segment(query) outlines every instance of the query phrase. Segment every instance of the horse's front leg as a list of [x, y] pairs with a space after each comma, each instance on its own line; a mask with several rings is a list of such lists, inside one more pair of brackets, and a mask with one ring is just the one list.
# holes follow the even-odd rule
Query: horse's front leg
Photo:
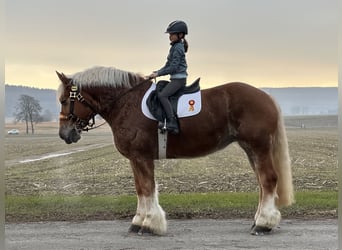
[[165, 216], [165, 213], [159, 204], [158, 197], [158, 191], [155, 183], [154, 176], [154, 164], [153, 160], [130, 160], [135, 180], [135, 185], [138, 198], [136, 214], [133, 219], [132, 224], [129, 230], [131, 232], [142, 234], [154, 234], [161, 235], [166, 233], [167, 228], [167, 224]]

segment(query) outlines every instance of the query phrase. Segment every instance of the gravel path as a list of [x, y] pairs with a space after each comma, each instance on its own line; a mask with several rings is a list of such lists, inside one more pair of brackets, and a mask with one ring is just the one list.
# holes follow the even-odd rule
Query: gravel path
[[99, 249], [103, 250], [116, 249], [126, 250], [131, 249], [160, 249], [164, 250], [179, 249], [227, 249], [231, 250], [238, 249], [283, 249], [318, 250], [338, 249], [338, 232], [337, 220], [333, 219], [308, 221], [302, 220], [283, 220], [279, 226], [270, 235], [258, 236], [253, 236], [248, 233], [252, 222], [248, 220], [216, 220], [205, 219], [201, 220], [170, 220], [168, 232], [166, 236], [139, 236], [126, 233], [130, 224], [128, 220], [109, 221], [92, 221], [79, 223], [61, 222], [28, 223], [22, 224], [6, 224], [6, 244], [8, 250], [20, 249], [41, 250], [78, 250]]

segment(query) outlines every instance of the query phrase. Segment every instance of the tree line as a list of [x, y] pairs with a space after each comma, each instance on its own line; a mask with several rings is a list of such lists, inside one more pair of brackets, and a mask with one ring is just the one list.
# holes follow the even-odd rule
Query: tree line
[[34, 134], [34, 125], [40, 122], [46, 121], [50, 121], [53, 119], [53, 115], [50, 111], [46, 110], [42, 116], [41, 114], [42, 108], [39, 101], [31, 96], [27, 95], [21, 95], [19, 98], [15, 108], [16, 112], [14, 114], [16, 123], [17, 122], [25, 122], [26, 126], [26, 134], [28, 134], [30, 129], [31, 129], [31, 133]]

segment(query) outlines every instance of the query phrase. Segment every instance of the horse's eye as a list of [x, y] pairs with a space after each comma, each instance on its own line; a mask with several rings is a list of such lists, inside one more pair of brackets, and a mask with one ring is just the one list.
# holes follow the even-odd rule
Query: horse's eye
[[61, 100], [60, 103], [61, 101], [61, 105], [66, 105], [67, 104], [67, 100]]

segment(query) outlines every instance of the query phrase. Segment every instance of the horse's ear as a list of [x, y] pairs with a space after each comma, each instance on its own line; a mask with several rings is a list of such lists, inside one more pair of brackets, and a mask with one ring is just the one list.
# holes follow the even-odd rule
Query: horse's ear
[[64, 74], [65, 73], [59, 73], [57, 70], [56, 73], [58, 77], [61, 81], [62, 83], [67, 84], [70, 82], [70, 79], [67, 78]]

